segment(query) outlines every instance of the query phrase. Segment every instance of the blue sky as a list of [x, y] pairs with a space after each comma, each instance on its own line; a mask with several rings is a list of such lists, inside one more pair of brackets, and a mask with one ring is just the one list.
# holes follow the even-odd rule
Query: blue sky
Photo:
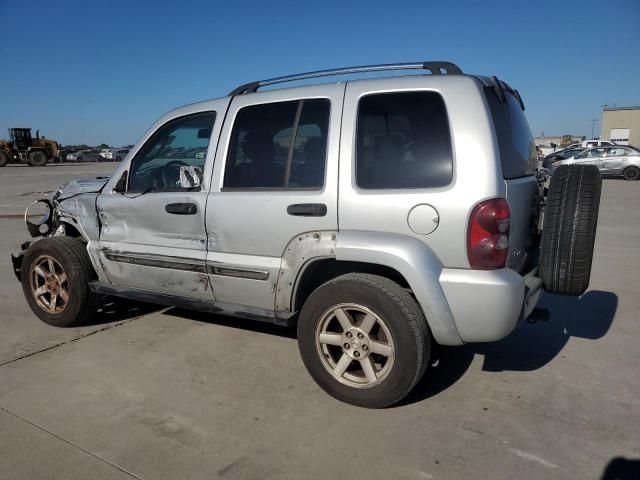
[[241, 2], [189, 1], [44, 1], [0, 0], [0, 51], [3, 60], [0, 72], [0, 138], [9, 126], [29, 126], [64, 143], [119, 144], [135, 143], [155, 119], [173, 107], [226, 94], [235, 86], [256, 79], [339, 66], [438, 59], [454, 61], [466, 72], [500, 76], [521, 91], [533, 133], [591, 135], [591, 118], [601, 119], [601, 104], [640, 105], [640, 0], [574, 1], [404, 1]]

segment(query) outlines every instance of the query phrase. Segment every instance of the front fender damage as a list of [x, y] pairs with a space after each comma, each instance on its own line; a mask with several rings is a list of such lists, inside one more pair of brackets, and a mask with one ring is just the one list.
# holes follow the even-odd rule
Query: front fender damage
[[[100, 229], [100, 222], [96, 207], [96, 199], [109, 177], [97, 177], [93, 179], [72, 181], [64, 185], [48, 198], [44, 198], [37, 200], [25, 210], [25, 222], [30, 235], [36, 241], [41, 238], [70, 235], [81, 235], [87, 243], [99, 239]], [[15, 274], [19, 281], [21, 280], [21, 271], [23, 258], [32, 241], [28, 241], [21, 244], [19, 253], [11, 253], [12, 266]], [[34, 213], [36, 208], [43, 208], [39, 203], [47, 206], [45, 213]]]

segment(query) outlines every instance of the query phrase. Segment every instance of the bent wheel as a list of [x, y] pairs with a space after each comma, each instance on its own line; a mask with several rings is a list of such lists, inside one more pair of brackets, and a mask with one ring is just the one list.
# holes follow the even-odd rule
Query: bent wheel
[[85, 246], [79, 239], [67, 237], [53, 237], [40, 240], [33, 243], [26, 252], [22, 263], [21, 278], [23, 293], [32, 311], [44, 322], [59, 327], [68, 327], [80, 325], [96, 310], [98, 296], [89, 289], [88, 283], [96, 277]]

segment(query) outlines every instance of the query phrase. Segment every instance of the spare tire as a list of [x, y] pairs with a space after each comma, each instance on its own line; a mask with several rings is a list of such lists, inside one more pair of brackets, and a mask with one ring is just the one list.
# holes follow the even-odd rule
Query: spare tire
[[598, 168], [592, 165], [562, 165], [556, 169], [551, 179], [546, 202], [540, 248], [540, 263], [539, 274], [545, 290], [549, 293], [578, 296], [585, 292], [589, 284], [596, 231], [602, 180]]

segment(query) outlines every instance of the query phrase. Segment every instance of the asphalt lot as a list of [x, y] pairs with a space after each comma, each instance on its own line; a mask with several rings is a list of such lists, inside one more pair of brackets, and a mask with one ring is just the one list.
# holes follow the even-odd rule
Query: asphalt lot
[[442, 350], [422, 382], [408, 400], [395, 408], [373, 411], [342, 404], [323, 393], [306, 372], [298, 354], [294, 331], [241, 320], [119, 302], [104, 307], [89, 327], [60, 330], [41, 323], [29, 310], [11, 270], [9, 252], [28, 236], [19, 214], [39, 193], [53, 190], [69, 179], [108, 174], [116, 164], [88, 164], [34, 168], [11, 166], [0, 169], [0, 388], [0, 479], [60, 478], [69, 479], [216, 479], [384, 478], [389, 479], [455, 479], [490, 478], [599, 479], [612, 460], [619, 457], [640, 461], [640, 322], [640, 182], [604, 181], [591, 288], [580, 300], [548, 296], [542, 302], [552, 310], [549, 323], [522, 324], [504, 341]]

